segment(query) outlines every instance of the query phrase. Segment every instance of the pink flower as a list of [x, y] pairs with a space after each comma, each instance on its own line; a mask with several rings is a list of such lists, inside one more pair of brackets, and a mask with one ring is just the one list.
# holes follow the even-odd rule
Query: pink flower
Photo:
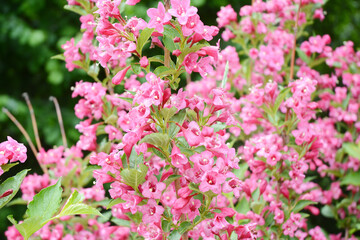
[[213, 171], [207, 171], [202, 177], [202, 182], [200, 183], [199, 190], [203, 192], [211, 191], [215, 193], [216, 194], [220, 194], [221, 192], [221, 184], [224, 183], [225, 179], [226, 179], [225, 175], [223, 175], [217, 172]]
[[126, 4], [131, 5], [135, 5], [141, 1], [142, 0], [127, 0], [126, 3]]
[[180, 168], [187, 163], [188, 163], [188, 161], [187, 157], [183, 154], [181, 152], [179, 148], [174, 144], [173, 145], [172, 151], [170, 156], [171, 160], [171, 162], [175, 167]]
[[8, 163], [8, 161], [13, 162], [20, 161], [22, 164], [27, 159], [27, 155], [26, 154], [27, 150], [25, 146], [21, 143], [19, 143], [15, 140], [8, 136], [7, 141], [0, 143], [0, 165], [2, 165]]
[[158, 8], [151, 8], [147, 10], [147, 13], [150, 18], [150, 20], [148, 24], [148, 28], [156, 28], [154, 29], [160, 33], [162, 33], [164, 30], [163, 25], [170, 21], [171, 19], [171, 15], [165, 11], [164, 4], [161, 2], [158, 3]]
[[161, 216], [164, 211], [164, 208], [158, 205], [154, 199], [149, 199], [147, 204], [141, 207], [141, 212], [143, 213], [143, 217], [142, 219], [145, 224], [151, 223], [155, 223], [160, 221], [161, 220]]
[[216, 20], [218, 23], [218, 27], [221, 28], [225, 26], [230, 24], [231, 21], [236, 21], [237, 19], [237, 14], [231, 6], [232, 5], [228, 5], [224, 7], [221, 7], [221, 10], [218, 12], [217, 13], [218, 18]]
[[190, 0], [171, 0], [171, 3], [172, 7], [169, 11], [170, 14], [178, 19], [178, 21], [181, 25], [185, 25], [187, 22], [189, 17], [194, 16], [197, 12], [197, 8], [190, 6]]
[[146, 182], [141, 185], [143, 197], [144, 196], [148, 198], [160, 199], [162, 192], [165, 189], [166, 185], [166, 184], [162, 182], [158, 182], [155, 176], [150, 176]]
[[202, 136], [201, 131], [198, 125], [195, 121], [191, 121], [187, 129], [183, 129], [184, 136], [190, 146], [197, 146], [204, 141], [204, 137]]
[[123, 69], [116, 74], [112, 79], [112, 83], [115, 85], [119, 85], [124, 78], [127, 72], [130, 68], [131, 67], [129, 64], [129, 66]]

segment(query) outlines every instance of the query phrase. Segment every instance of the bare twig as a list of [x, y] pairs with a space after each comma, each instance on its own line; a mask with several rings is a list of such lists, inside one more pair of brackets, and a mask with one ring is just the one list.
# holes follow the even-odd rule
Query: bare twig
[[298, 26], [299, 17], [301, 9], [302, 1], [303, 0], [300, 0], [298, 9], [296, 17], [295, 25], [294, 30], [294, 41], [292, 50], [291, 61], [290, 73], [289, 77], [289, 81], [291, 81], [293, 78], [294, 72], [295, 56], [296, 42]]
[[39, 152], [42, 148], [39, 136], [37, 124], [33, 108], [28, 95], [26, 92], [21, 95], [24, 97], [30, 112], [31, 119], [34, 133], [37, 146], [38, 150]]
[[63, 121], [59, 104], [56, 98], [52, 96], [48, 99], [51, 101], [53, 101], [55, 107], [58, 120], [61, 132], [63, 144], [64, 147], [67, 148], [67, 141], [65, 132], [64, 127]]

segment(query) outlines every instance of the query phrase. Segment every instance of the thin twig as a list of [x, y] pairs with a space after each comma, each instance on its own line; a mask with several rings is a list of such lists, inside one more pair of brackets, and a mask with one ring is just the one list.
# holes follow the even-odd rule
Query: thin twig
[[290, 82], [293, 78], [294, 72], [295, 56], [296, 42], [298, 26], [299, 17], [302, 3], [302, 0], [300, 0], [298, 9], [296, 19], [294, 31], [294, 41], [292, 50], [291, 61], [290, 73], [289, 80]]
[[58, 120], [61, 132], [63, 144], [64, 147], [67, 148], [67, 140], [65, 132], [64, 127], [63, 121], [59, 104], [56, 98], [52, 96], [48, 99], [51, 101], [53, 101], [55, 107]]
[[47, 168], [43, 165], [40, 162], [38, 158], [38, 153], [35, 146], [31, 140], [31, 139], [27, 132], [24, 128], [18, 121], [9, 111], [8, 109], [4, 108], [2, 108], [2, 110], [10, 119], [17, 127], [24, 136], [28, 143], [38, 163], [42, 170], [45, 174], [48, 174]]
[[28, 95], [26, 92], [21, 95], [24, 97], [30, 112], [31, 119], [34, 133], [37, 146], [38, 147], [38, 151], [40, 151], [42, 147], [41, 144], [39, 136], [37, 124], [33, 108]]
[[23, 127], [17, 120], [9, 111], [8, 109], [4, 108], [2, 108], [2, 110], [10, 119], [18, 128], [22, 134], [23, 134], [27, 141], [32, 151], [35, 156], [36, 158], [37, 156], [37, 151], [33, 143], [32, 142], [30, 137], [27, 132]]
[[[165, 46], [164, 51], [164, 66], [166, 67], [170, 67], [170, 52]], [[170, 8], [170, 0], [164, 0], [165, 6], [165, 11], [168, 11]]]

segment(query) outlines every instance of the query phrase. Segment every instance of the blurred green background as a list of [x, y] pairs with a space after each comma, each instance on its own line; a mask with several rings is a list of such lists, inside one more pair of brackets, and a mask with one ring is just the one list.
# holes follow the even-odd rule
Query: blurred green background
[[[80, 27], [79, 16], [74, 13], [63, 10], [66, 0], [51, 1], [43, 0], [9, 0], [1, 2], [0, 15], [0, 79], [1, 83], [0, 94], [0, 108], [5, 107], [10, 110], [23, 125], [33, 138], [33, 135], [29, 113], [21, 93], [28, 92], [31, 98], [39, 127], [40, 136], [45, 149], [62, 143], [54, 106], [49, 100], [49, 96], [56, 96], [61, 106], [67, 136], [70, 144], [75, 143], [79, 135], [74, 127], [78, 122], [73, 112], [73, 108], [76, 102], [71, 97], [70, 87], [74, 85], [76, 81], [88, 79], [85, 74], [77, 70], [70, 73], [65, 69], [64, 62], [57, 60], [50, 60], [50, 57], [62, 53], [61, 45], [76, 35]], [[344, 40], [352, 40], [358, 47], [360, 43], [360, 2], [356, 0], [329, 0], [323, 9], [328, 13], [323, 22], [316, 20], [314, 26], [308, 30], [312, 34], [329, 34], [332, 39], [332, 47], [340, 46]], [[192, 5], [197, 6], [202, 20], [208, 25], [216, 25], [216, 14], [220, 7], [231, 3], [237, 13], [242, 5], [249, 4], [252, 0], [192, 0]], [[10, 136], [19, 141], [25, 143], [25, 139], [4, 113], [0, 112], [0, 141], [6, 140], [6, 136]], [[6, 215], [13, 214], [15, 218], [20, 219], [25, 209], [20, 207], [12, 208], [7, 207], [0, 210], [0, 239], [5, 239], [3, 234], [9, 223], [6, 219]], [[157, 5], [157, 1], [143, 0], [134, 7], [128, 5], [125, 10], [128, 17], [135, 15], [146, 19], [146, 10]], [[18, 165], [13, 171], [0, 177], [0, 181], [23, 168], [32, 168], [32, 172], [40, 171], [32, 153], [28, 150], [29, 154], [26, 163]]]

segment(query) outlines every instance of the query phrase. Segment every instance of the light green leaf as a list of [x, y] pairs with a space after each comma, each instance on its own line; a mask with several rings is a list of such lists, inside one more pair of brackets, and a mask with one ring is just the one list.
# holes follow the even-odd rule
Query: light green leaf
[[351, 172], [347, 173], [341, 181], [341, 185], [347, 185], [360, 186], [360, 171], [356, 172]]
[[307, 64], [308, 64], [312, 61], [311, 60], [306, 54], [306, 53], [299, 48], [296, 48], [296, 51], [298, 55], [301, 59], [303, 61]]
[[171, 107], [173, 108], [162, 108], [160, 111], [161, 116], [164, 118], [165, 122], [169, 121], [169, 119], [175, 115], [178, 110], [176, 107]]
[[96, 209], [88, 205], [81, 203], [85, 199], [84, 198], [83, 194], [81, 194], [76, 190], [74, 190], [74, 191], [69, 198], [65, 204], [61, 212], [56, 216], [53, 218], [58, 218], [64, 216], [74, 215], [81, 214], [86, 214], [101, 215], [99, 211]]
[[131, 227], [131, 222], [127, 220], [116, 218], [113, 217], [111, 220], [112, 222], [119, 226], [130, 227]]
[[15, 196], [19, 189], [22, 182], [26, 175], [29, 170], [30, 169], [25, 169], [27, 170], [22, 170], [22, 171], [18, 173], [14, 176], [7, 179], [0, 185], [0, 195], [4, 194], [7, 190], [12, 189], [13, 191], [11, 194], [5, 197], [0, 199], [0, 208], [2, 208], [4, 206]]
[[3, 171], [3, 172], [7, 172], [8, 171], [13, 167], [19, 164], [19, 162], [15, 162], [17, 163], [13, 163], [5, 164], [0, 166]]
[[84, 9], [79, 6], [75, 5], [65, 5], [64, 8], [66, 10], [68, 10], [84, 16], [88, 14]]
[[169, 240], [180, 240], [181, 237], [181, 233], [177, 230], [173, 230], [175, 231], [172, 231], [168, 237]]
[[29, 218], [38, 217], [42, 218], [44, 220], [50, 219], [58, 210], [60, 206], [61, 200], [61, 195], [63, 191], [61, 187], [61, 179], [59, 179], [56, 184], [53, 185], [41, 190], [39, 193], [34, 196], [33, 200], [29, 203], [28, 208], [26, 212], [26, 214]]
[[316, 204], [317, 203], [309, 200], [300, 200], [300, 202], [299, 200], [293, 209], [292, 212], [297, 213], [299, 212], [307, 206], [312, 204]]
[[155, 146], [163, 149], [167, 149], [168, 145], [170, 141], [169, 137], [167, 134], [159, 133], [152, 133], [150, 134], [145, 136], [139, 143], [139, 144], [144, 143], [148, 143]]
[[43, 227], [47, 222], [43, 222], [43, 219], [40, 217], [33, 217], [25, 219], [21, 224], [17, 224], [16, 220], [14, 219], [12, 215], [10, 215], [9, 217], [8, 215], [8, 220], [14, 225], [19, 232], [24, 238], [26, 240], [28, 240], [30, 236]]
[[122, 170], [120, 174], [126, 184], [132, 187], [136, 190], [140, 184], [144, 183], [145, 182], [145, 178], [148, 171], [148, 167], [146, 165], [142, 164], [140, 164], [138, 169], [126, 169]]
[[165, 48], [169, 50], [171, 52], [172, 52], [177, 49], [177, 48], [173, 40], [173, 39], [168, 36], [164, 34], [163, 39], [164, 44]]
[[101, 216], [101, 214], [97, 209], [83, 203], [76, 203], [78, 204], [73, 204], [62, 210], [59, 215], [58, 215], [53, 218], [58, 218], [60, 217], [73, 215], [86, 214], [96, 215]]
[[112, 199], [108, 205], [107, 204], [106, 208], [109, 209], [114, 206], [120, 203], [122, 203], [126, 202], [126, 201], [120, 198], [115, 198], [117, 199]]
[[273, 114], [275, 115], [279, 108], [281, 104], [284, 100], [289, 92], [290, 92], [291, 88], [285, 88], [283, 89], [282, 89], [276, 99], [273, 107], [272, 108]]
[[334, 218], [335, 217], [334, 212], [330, 206], [328, 205], [326, 205], [322, 207], [321, 210], [321, 214], [326, 217], [330, 218]]
[[348, 153], [351, 156], [360, 160], [360, 147], [353, 143], [344, 143], [343, 146], [343, 148], [347, 154]]
[[59, 55], [55, 55], [50, 58], [51, 59], [55, 59], [65, 61], [65, 58], [63, 54], [57, 54]]
[[236, 211], [242, 214], [245, 214], [250, 211], [250, 207], [249, 203], [245, 197], [244, 197], [236, 204], [235, 209]]
[[225, 88], [226, 83], [228, 79], [229, 63], [229, 61], [227, 61], [225, 67], [225, 69], [222, 81], [221, 87], [224, 88]]
[[144, 46], [150, 37], [154, 30], [153, 28], [149, 29], [150, 28], [145, 28], [140, 34], [137, 40], [137, 47], [136, 49], [140, 56], [142, 56], [142, 50]]

